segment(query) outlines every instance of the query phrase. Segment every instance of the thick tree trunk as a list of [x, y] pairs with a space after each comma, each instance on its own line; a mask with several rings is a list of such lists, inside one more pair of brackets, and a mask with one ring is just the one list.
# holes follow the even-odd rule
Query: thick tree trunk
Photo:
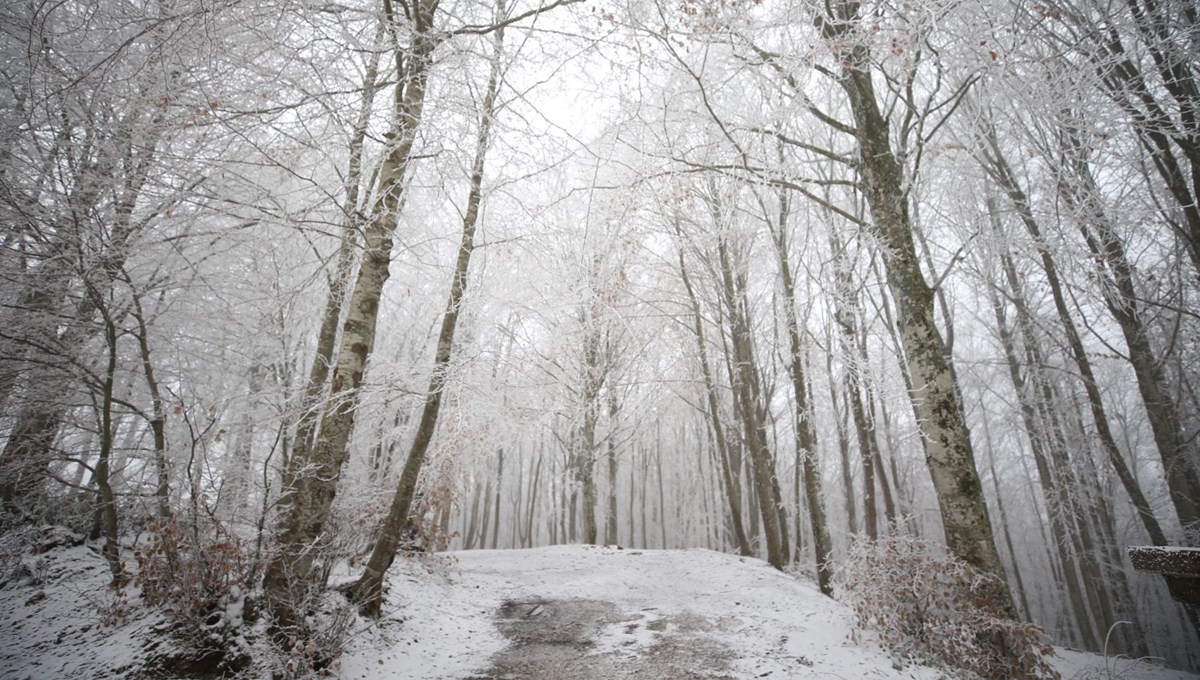
[[[950, 360], [935, 322], [933, 292], [923, 277], [913, 239], [914, 225], [910, 222], [902, 170], [890, 145], [888, 123], [883, 116], [874, 91], [866, 45], [856, 43], [842, 52], [843, 69], [840, 83], [848, 98], [855, 122], [861, 157], [861, 186], [873, 218], [875, 232], [881, 242], [889, 286], [898, 308], [898, 325], [914, 390], [912, 397], [926, 444], [926, 456], [940, 507], [946, 543], [952, 553], [982, 571], [995, 575], [1004, 587], [1000, 608], [1016, 615], [992, 531], [975, 462], [968, 427], [960, 405]], [[828, 39], [849, 40], [847, 23], [830, 17], [820, 22]]]

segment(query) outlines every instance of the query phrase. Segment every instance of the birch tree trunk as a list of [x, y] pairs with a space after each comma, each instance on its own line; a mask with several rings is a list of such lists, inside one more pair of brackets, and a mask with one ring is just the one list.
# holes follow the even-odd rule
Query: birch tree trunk
[[[363, 82], [363, 91], [359, 114], [351, 134], [343, 211], [344, 227], [335, 257], [334, 271], [328, 283], [328, 292], [318, 332], [316, 349], [302, 397], [292, 451], [283, 482], [285, 491], [291, 487], [291, 475], [306, 463], [321, 416], [320, 401], [325, 392], [333, 361], [339, 321], [344, 307], [353, 269], [358, 231], [361, 225], [358, 203], [362, 184], [363, 149], [378, 84], [379, 52], [374, 52], [369, 60]], [[381, 20], [373, 43], [379, 46], [386, 26]]]

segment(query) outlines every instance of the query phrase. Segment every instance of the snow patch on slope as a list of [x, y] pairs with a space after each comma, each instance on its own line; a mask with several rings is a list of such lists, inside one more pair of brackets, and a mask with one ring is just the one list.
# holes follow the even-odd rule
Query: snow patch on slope
[[95, 548], [82, 546], [54, 549], [43, 554], [21, 556], [25, 577], [11, 578], [0, 589], [0, 663], [0, 678], [22, 679], [123, 677], [140, 668], [158, 645], [167, 645], [165, 641], [153, 642], [152, 630], [163, 621], [160, 615], [142, 610], [124, 620], [117, 616], [111, 622], [102, 622], [101, 611], [105, 609], [117, 614], [111, 607], [115, 595], [108, 586], [110, 576], [106, 564]]

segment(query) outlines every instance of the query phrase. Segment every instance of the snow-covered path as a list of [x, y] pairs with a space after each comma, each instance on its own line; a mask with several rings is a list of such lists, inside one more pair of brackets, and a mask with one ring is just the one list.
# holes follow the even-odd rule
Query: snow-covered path
[[[899, 668], [871, 638], [852, 635], [852, 612], [801, 580], [774, 570], [761, 561], [707, 551], [642, 551], [580, 546], [559, 546], [528, 550], [467, 552], [398, 560], [391, 571], [385, 616], [379, 621], [349, 617], [351, 636], [339, 664], [341, 678], [369, 680], [576, 680], [630, 678], [670, 680], [687, 678], [931, 679], [943, 674], [917, 665]], [[117, 622], [101, 625], [99, 611], [113, 613], [105, 563], [93, 547], [75, 546], [27, 558], [29, 577], [14, 573], [0, 580], [0, 680], [41, 680], [45, 678], [106, 678], [179, 677], [161, 672], [146, 674], [154, 659], [172, 648], [162, 612], [132, 607]], [[1138, 663], [1061, 650], [1055, 662], [1065, 680], [1200, 680], [1197, 676]], [[350, 612], [343, 599], [330, 593], [331, 611]]]
[[743, 677], [814, 678], [907, 678], [938, 677], [925, 669], [895, 670], [883, 651], [851, 643], [849, 612], [803, 582], [776, 571], [760, 561], [705, 551], [640, 551], [584, 546], [562, 546], [530, 550], [461, 552], [453, 555], [454, 564], [442, 575], [418, 574], [410, 563], [401, 568], [407, 573], [392, 580], [395, 615], [406, 621], [386, 621], [365, 646], [355, 645], [342, 664], [345, 677], [446, 678], [456, 677], [569, 678], [651, 677], [658, 678], [739, 678]]
[[[578, 680], [592, 678], [728, 678], [933, 679], [943, 674], [916, 665], [898, 668], [879, 646], [852, 636], [852, 614], [846, 607], [820, 595], [814, 586], [770, 568], [761, 561], [707, 551], [635, 551], [609, 547], [559, 546], [529, 550], [464, 552], [451, 555], [449, 567], [398, 559], [389, 597], [392, 612], [379, 625], [356, 636], [341, 664], [343, 678], [438, 678]], [[1140, 665], [1121, 669], [1123, 679], [1172, 680], [1197, 677]], [[1075, 677], [1084, 666], [1105, 664], [1100, 657], [1066, 652], [1058, 664], [1065, 678]]]

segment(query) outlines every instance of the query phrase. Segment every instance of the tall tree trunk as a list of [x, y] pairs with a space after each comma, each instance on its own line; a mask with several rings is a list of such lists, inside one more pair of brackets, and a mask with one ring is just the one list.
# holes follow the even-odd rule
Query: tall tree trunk
[[1188, 440], [1176, 401], [1172, 396], [1164, 369], [1164, 360], [1156, 355], [1134, 286], [1133, 267], [1126, 255], [1125, 244], [1110, 221], [1100, 199], [1099, 191], [1077, 132], [1070, 123], [1063, 126], [1063, 158], [1059, 181], [1059, 193], [1073, 215], [1095, 261], [1105, 303], [1121, 330], [1127, 345], [1129, 362], [1133, 369], [1165, 474], [1170, 497], [1183, 527], [1185, 539], [1194, 533], [1193, 541], [1200, 539], [1200, 478], [1196, 466], [1200, 461], [1200, 442]]
[[[96, 318], [104, 299], [123, 273], [124, 265], [139, 237], [166, 208], [164, 203], [135, 219], [135, 213], [159, 161], [159, 145], [168, 131], [167, 106], [132, 105], [123, 116], [115, 112], [111, 118], [92, 110], [76, 119], [66, 95], [83, 81], [82, 77], [37, 105], [58, 110], [38, 133], [54, 137], [53, 149], [44, 155], [43, 165], [35, 171], [36, 190], [22, 191], [22, 181], [5, 181], [0, 195], [18, 224], [6, 223], [7, 230], [32, 235], [45, 247], [34, 284], [20, 297], [21, 323], [48, 332], [28, 343], [22, 330], [18, 353], [27, 357], [32, 346], [50, 354], [48, 364], [73, 363], [89, 338], [98, 336]], [[37, 378], [46, 399], [30, 399], [19, 409], [0, 459], [0, 505], [20, 518], [35, 520], [32, 508], [45, 494], [45, 475], [53, 458], [53, 447], [67, 407], [57, 400], [66, 382], [54, 375]], [[144, 51], [148, 60], [140, 64], [132, 95], [148, 102], [164, 91], [177, 95], [179, 77], [177, 69], [163, 79], [165, 46], [170, 41], [166, 9], [160, 5], [153, 10], [159, 20], [125, 46], [131, 54]], [[5, 406], [18, 382], [20, 370], [9, 379], [0, 378], [0, 407]], [[63, 191], [53, 201], [61, 212], [36, 210], [43, 191]], [[78, 282], [85, 293], [72, 311], [58, 307]], [[6, 141], [0, 173], [7, 179], [17, 157], [9, 152], [13, 137]], [[55, 51], [50, 32], [39, 31], [38, 53]], [[16, 109], [26, 109], [29, 99], [15, 89]], [[23, 369], [29, 365], [18, 357], [4, 356]], [[35, 322], [49, 319], [49, 328]], [[4, 339], [5, 355], [12, 346]]]
[[[600, 390], [605, 381], [607, 368], [601, 356], [602, 331], [597, 325], [601, 321], [593, 308], [583, 315], [585, 339], [583, 373], [580, 394], [582, 410], [582, 421], [575, 432], [571, 446], [572, 472], [577, 489], [581, 492], [581, 523], [583, 543], [593, 545], [598, 542], [598, 530], [596, 514], [597, 497], [595, 476], [596, 458], [596, 430], [599, 413]], [[575, 511], [573, 495], [572, 520]]]
[[482, 509], [482, 516], [479, 527], [479, 533], [478, 537], [480, 549], [486, 549], [488, 545], [489, 530], [491, 521], [492, 480], [490, 477], [486, 480], [483, 493], [481, 497]]
[[[500, 448], [498, 454], [498, 462], [495, 483], [494, 512], [492, 535], [491, 548], [496, 549], [498, 545], [501, 506], [500, 504], [503, 481], [504, 455], [504, 449]], [[514, 514], [519, 518], [520, 512]]]
[[[366, 68], [359, 114], [351, 133], [343, 210], [343, 228], [318, 332], [316, 349], [301, 399], [300, 411], [292, 448], [291, 464], [285, 469], [284, 490], [291, 488], [290, 470], [295, 470], [308, 460], [313, 437], [319, 425], [321, 413], [320, 403], [326, 389], [333, 360], [339, 322], [350, 285], [358, 234], [362, 222], [358, 207], [363, 179], [363, 150], [374, 101], [378, 88], [380, 51], [373, 51]], [[380, 46], [387, 24], [382, 20], [378, 26], [373, 46]]]
[[833, 408], [841, 465], [841, 476], [847, 516], [849, 534], [856, 534], [858, 530], [858, 524], [856, 514], [856, 495], [854, 490], [852, 466], [849, 451], [849, 442], [847, 434], [848, 424], [846, 420], [849, 409], [840, 407], [832, 363], [832, 350], [826, 352], [826, 362], [830, 402]]
[[[100, 409], [100, 448], [94, 475], [98, 492], [97, 509], [105, 542], [102, 552], [110, 570], [112, 587], [118, 589], [124, 584], [126, 577], [119, 554], [118, 515], [115, 496], [111, 483], [110, 469], [115, 431], [113, 425], [114, 387], [118, 362], [118, 337], [115, 320], [110, 316], [110, 311], [101, 304], [97, 304], [104, 319], [107, 356], [107, 365], [103, 379]], [[90, 295], [99, 296], [99, 292], [92, 288]]]
[[1028, 604], [1026, 591], [1018, 559], [1018, 554], [1015, 550], [1001, 488], [995, 466], [996, 450], [992, 440], [987, 412], [980, 403], [985, 441], [988, 449], [988, 466], [993, 485], [993, 490], [995, 495], [1000, 523], [1001, 532], [1012, 563], [1011, 572], [1015, 582], [1017, 599], [1020, 609], [1019, 613], [1024, 621], [1032, 621], [1030, 608]]
[[657, 476], [658, 498], [658, 511], [660, 542], [660, 549], [667, 549], [667, 517], [666, 498], [662, 463], [663, 459], [663, 445], [661, 433], [661, 421], [657, 421], [656, 426], [655, 449], [655, 461]]
[[744, 307], [745, 297], [741, 293], [744, 287], [735, 281], [727, 245], [722, 239], [717, 246], [723, 296], [730, 325], [735, 380], [734, 395], [751, 463], [751, 472], [766, 541], [768, 563], [778, 569], [783, 569], [787, 558], [782, 549], [778, 511], [773, 501], [773, 461], [766, 431], [766, 414], [751, 344], [752, 342], [748, 314], [749, 310]]
[[[989, 295], [1007, 362], [1010, 379], [1016, 392], [1021, 415], [1029, 441], [1051, 525], [1051, 534], [1063, 568], [1062, 581], [1065, 585], [1072, 614], [1077, 624], [1083, 646], [1092, 652], [1099, 649], [1099, 637], [1086, 604], [1075, 555], [1071, 553], [1072, 543], [1067, 526], [1068, 502], [1066, 486], [1055, 484], [1042, 436], [1043, 426], [1039, 419], [1030, 386], [1027, 386], [1016, 351], [1015, 340], [1008, 326], [1001, 301], [994, 289], [989, 288]], [[1018, 323], [1024, 325], [1020, 289], [1010, 289], [1010, 293], [1018, 302]], [[1026, 353], [1031, 352], [1032, 338], [1025, 336]], [[1031, 371], [1038, 367], [1031, 361], [1027, 364]]]
[[608, 393], [608, 414], [609, 430], [606, 443], [608, 468], [608, 500], [606, 505], [605, 540], [606, 545], [614, 545], [618, 544], [617, 533], [617, 487], [618, 469], [616, 451], [616, 421], [618, 414], [618, 404], [615, 392], [610, 386]]
[[[789, 256], [788, 221], [790, 211], [787, 194], [780, 194], [778, 217], [772, 229], [782, 287], [789, 346], [788, 364], [793, 394], [796, 456], [798, 465], [801, 469], [808, 505], [809, 522], [812, 530], [819, 589], [824, 594], [832, 597], [832, 547], [824, 509], [816, 444], [803, 361], [804, 351], [797, 314], [798, 303]], [[779, 529], [786, 535], [786, 522]]]
[[874, 470], [884, 504], [884, 515], [889, 531], [896, 531], [900, 520], [889, 474], [884, 462], [878, 436], [878, 430], [873, 406], [875, 402], [874, 388], [869, 371], [870, 363], [867, 347], [867, 338], [860, 325], [857, 334], [858, 347], [857, 356], [860, 360], [857, 376], [863, 392], [864, 421], [867, 429], [865, 434], [869, 445], [870, 453], [874, 461]]
[[870, 431], [861, 395], [859, 378], [862, 361], [857, 352], [857, 334], [856, 325], [847, 311], [839, 304], [834, 316], [841, 331], [841, 343], [846, 364], [843, 373], [845, 392], [854, 424], [863, 474], [864, 528], [868, 539], [873, 541], [879, 538], [878, 523], [878, 511], [875, 492], [875, 461], [872, 452]]
[[158, 517], [163, 520], [169, 519], [172, 515], [169, 484], [170, 478], [167, 462], [165, 424], [166, 412], [151, 358], [148, 329], [140, 295], [135, 291], [132, 296], [134, 317], [137, 322], [137, 336], [144, 379], [151, 399], [150, 425], [154, 450], [153, 458], [157, 477], [155, 492], [156, 506]]
[[708, 421], [713, 433], [714, 442], [721, 461], [721, 477], [730, 514], [730, 521], [739, 553], [744, 556], [752, 556], [753, 552], [745, 530], [742, 515], [742, 503], [739, 478], [735, 477], [734, 469], [740, 470], [740, 461], [734, 463], [726, 429], [722, 423], [719, 396], [709, 358], [700, 306], [684, 258], [682, 233], [677, 218], [674, 223], [676, 233], [679, 238], [678, 257], [680, 275], [687, 293], [692, 314], [693, 331], [697, 341], [697, 346], [705, 388]]
[[[396, 85], [392, 126], [388, 134], [389, 148], [379, 172], [379, 192], [364, 233], [364, 254], [350, 297], [332, 378], [330, 398], [307, 460], [293, 452], [285, 478], [290, 484], [283, 490], [285, 507], [277, 534], [278, 546], [264, 573], [264, 588], [267, 604], [281, 633], [303, 629], [303, 620], [298, 609], [306, 598], [316, 552], [337, 488], [337, 481], [348, 454], [348, 445], [357, 413], [358, 393], [374, 343], [381, 293], [389, 274], [392, 243], [405, 188], [406, 175], [423, 110], [429, 69], [438, 38], [432, 22], [439, 0], [420, 0], [411, 7], [413, 29], [407, 54], [396, 53], [399, 81]], [[398, 34], [403, 30], [386, 2], [387, 20]]]
[[[949, 357], [935, 321], [933, 292], [922, 273], [913, 238], [915, 226], [910, 221], [903, 171], [890, 144], [888, 123], [879, 107], [872, 80], [870, 56], [866, 44], [852, 34], [853, 16], [820, 16], [816, 19], [825, 37], [844, 46], [838, 49], [842, 67], [839, 83], [848, 97], [860, 150], [861, 187], [871, 212], [875, 233], [881, 241], [889, 288], [897, 305], [901, 339], [915, 391], [911, 394], [926, 443], [926, 456], [939, 504], [946, 543], [952, 553], [978, 569], [996, 576], [1001, 587], [999, 607], [1013, 616], [1015, 612], [985, 504], [966, 420], [960, 404]], [[841, 2], [837, 11], [858, 14], [858, 3]]]
[[[490, 496], [490, 479], [486, 488], [481, 490], [478, 484], [475, 484], [470, 509], [463, 515], [464, 525], [462, 533], [462, 550], [470, 550], [474, 547], [480, 522], [479, 514], [481, 497]], [[485, 501], [485, 514], [487, 504]]]
[[451, 285], [440, 328], [432, 373], [419, 423], [394, 496], [378, 539], [362, 575], [351, 589], [352, 596], [366, 616], [378, 616], [382, 605], [382, 587], [386, 572], [393, 562], [403, 529], [407, 522], [418, 479], [437, 424], [443, 390], [451, 362], [455, 332], [468, 282], [470, 259], [475, 247], [475, 234], [481, 201], [484, 167], [501, 75], [503, 27], [494, 33], [494, 50], [476, 143], [463, 229]]
[[[988, 131], [984, 140], [985, 149], [983, 163], [996, 182], [1007, 195], [1024, 227], [1034, 240], [1057, 313], [1086, 394], [1100, 444], [1154, 544], [1166, 545], [1166, 537], [1137, 481], [1116, 444], [1090, 362], [1067, 305], [1057, 270], [1028, 200], [1000, 151], [994, 132]], [[999, 225], [998, 221], [993, 221], [993, 230]]]
[[536, 537], [534, 534], [534, 519], [537, 505], [537, 501], [540, 496], [539, 488], [543, 459], [543, 452], [539, 450], [530, 483], [530, 496], [526, 518], [524, 536], [521, 542], [521, 547], [532, 547], [536, 541]]

